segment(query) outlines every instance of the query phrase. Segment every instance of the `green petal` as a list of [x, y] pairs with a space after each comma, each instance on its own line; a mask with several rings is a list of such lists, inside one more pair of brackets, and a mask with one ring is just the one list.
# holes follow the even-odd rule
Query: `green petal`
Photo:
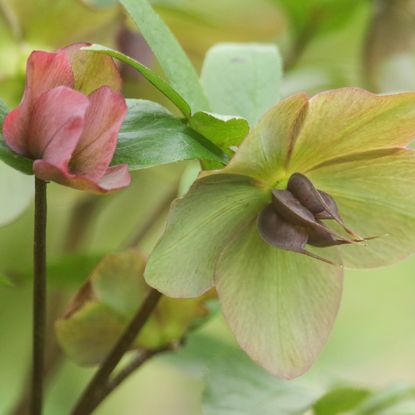
[[89, 44], [77, 43], [62, 49], [68, 56], [71, 64], [75, 79], [75, 89], [87, 95], [99, 88], [103, 86], [107, 86], [117, 92], [121, 92], [122, 86], [122, 79], [115, 63], [111, 57], [98, 53], [90, 52], [80, 49]]
[[266, 184], [275, 187], [278, 181], [284, 181], [292, 172], [306, 172], [325, 162], [344, 156], [370, 151], [404, 146], [411, 142], [415, 136], [415, 93], [406, 93], [390, 95], [376, 96], [364, 90], [355, 88], [344, 88], [321, 93], [308, 100], [304, 94], [295, 95], [282, 101], [271, 109], [262, 119], [241, 146], [238, 152], [226, 169], [230, 172], [252, 176]]
[[290, 171], [307, 171], [321, 163], [343, 156], [380, 149], [404, 146], [410, 143], [415, 135], [415, 93], [407, 93], [377, 96], [361, 89], [353, 88], [344, 88], [318, 94], [310, 99], [306, 116], [296, 139], [292, 155], [289, 163]]
[[317, 187], [333, 196], [339, 208], [340, 213], [346, 224], [363, 237], [370, 237], [377, 236], [378, 238], [367, 241], [365, 245], [352, 245], [337, 247], [342, 256], [344, 265], [355, 267], [371, 267], [389, 264], [405, 257], [414, 252], [415, 248], [415, 150], [396, 149], [387, 151], [380, 151], [356, 157], [345, 158], [334, 163], [330, 163], [308, 173], [309, 177]]
[[286, 166], [288, 158], [293, 146], [300, 122], [303, 118], [307, 107], [307, 96], [304, 94], [297, 94], [280, 102], [280, 103], [270, 109], [261, 119], [258, 124], [251, 132], [245, 140], [236, 154], [225, 170], [232, 173], [243, 174], [253, 177], [270, 186], [274, 184], [280, 179], [285, 177]]
[[213, 286], [213, 278], [215, 263], [226, 242], [230, 238], [243, 226], [256, 217], [261, 207], [265, 205], [270, 196], [262, 189], [256, 186], [251, 178], [235, 175], [218, 174], [202, 178], [195, 183], [185, 197], [176, 201], [173, 205], [165, 233], [151, 254], [145, 272], [145, 278], [148, 284], [169, 296], [178, 297], [193, 297], [201, 294]]
[[311, 366], [324, 345], [333, 325], [340, 301], [342, 288], [342, 269], [337, 267], [300, 255], [271, 247], [260, 239], [254, 222], [227, 246], [223, 252], [217, 266], [216, 275], [216, 283], [223, 313], [239, 343], [251, 358], [273, 374], [285, 378], [291, 378], [301, 375]]

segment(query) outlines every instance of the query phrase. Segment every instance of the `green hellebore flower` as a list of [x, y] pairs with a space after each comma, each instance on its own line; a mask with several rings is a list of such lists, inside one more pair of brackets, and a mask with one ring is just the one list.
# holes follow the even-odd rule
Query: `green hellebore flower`
[[339, 222], [346, 224], [348, 230], [364, 237], [378, 236], [364, 242], [317, 247], [307, 246], [310, 252], [349, 267], [376, 267], [397, 261], [415, 252], [415, 152], [405, 147], [415, 138], [415, 93], [378, 96], [357, 88], [347, 88], [320, 93], [310, 99], [302, 93], [282, 101], [265, 114], [244, 142], [229, 165], [222, 170], [198, 179], [185, 197], [174, 202], [165, 233], [149, 258], [145, 276], [148, 283], [169, 296], [178, 297], [198, 296], [213, 286], [217, 289], [223, 313], [240, 346], [256, 361], [270, 372], [280, 377], [293, 378], [305, 372], [315, 360], [325, 343], [333, 325], [341, 298], [343, 268], [286, 249], [280, 249], [268, 243], [261, 237], [257, 219], [271, 202], [273, 191], [286, 189], [290, 178], [296, 173], [309, 180], [313, 187], [327, 196], [326, 202], [334, 201], [340, 215]]

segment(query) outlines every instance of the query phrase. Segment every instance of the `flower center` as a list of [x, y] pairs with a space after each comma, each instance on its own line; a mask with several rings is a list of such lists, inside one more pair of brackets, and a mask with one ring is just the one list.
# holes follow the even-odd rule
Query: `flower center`
[[[285, 190], [276, 189], [272, 190], [272, 202], [263, 209], [258, 218], [258, 229], [261, 236], [270, 245], [283, 249], [304, 254], [335, 265], [335, 262], [319, 256], [305, 249], [306, 244], [320, 248], [346, 244], [358, 243], [367, 240], [358, 235], [346, 226], [339, 213], [338, 207], [333, 197], [326, 193], [317, 189], [307, 177], [299, 173], [294, 173], [288, 180], [287, 186]], [[337, 222], [351, 238], [342, 236], [327, 226], [322, 220], [331, 220]]]

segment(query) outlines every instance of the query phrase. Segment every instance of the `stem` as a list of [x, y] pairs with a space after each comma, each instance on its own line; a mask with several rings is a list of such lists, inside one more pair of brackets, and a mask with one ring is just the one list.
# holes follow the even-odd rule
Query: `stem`
[[46, 322], [46, 236], [47, 210], [47, 183], [41, 179], [35, 178], [35, 206], [34, 229], [34, 270], [33, 293], [33, 370], [32, 374], [31, 415], [41, 415], [43, 404], [43, 389], [44, 357]]
[[112, 372], [118, 364], [126, 351], [127, 351], [151, 315], [158, 303], [161, 297], [161, 293], [154, 289], [151, 289], [147, 297], [128, 326], [111, 351], [107, 357], [103, 362], [90, 382], [70, 415], [89, 415], [94, 409], [94, 403], [98, 396], [102, 388], [104, 388]]
[[91, 403], [90, 410], [91, 412], [97, 408], [113, 391], [125, 381], [128, 377], [145, 363], [153, 357], [167, 351], [174, 350], [174, 345], [170, 344], [155, 350], [146, 350], [141, 353], [134, 358], [122, 369], [110, 380], [107, 383], [104, 388], [99, 391], [96, 396], [95, 400]]

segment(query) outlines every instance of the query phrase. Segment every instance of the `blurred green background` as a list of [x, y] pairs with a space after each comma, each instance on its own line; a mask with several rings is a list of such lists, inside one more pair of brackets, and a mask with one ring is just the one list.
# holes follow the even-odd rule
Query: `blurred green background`
[[[411, 0], [222, 0], [156, 0], [152, 3], [176, 35], [198, 69], [208, 48], [218, 42], [273, 42], [278, 44], [285, 61], [283, 96], [303, 90], [311, 94], [324, 89], [347, 86], [361, 86], [378, 93], [415, 89], [415, 2]], [[332, 335], [318, 362], [303, 379], [315, 388], [339, 382], [351, 382], [357, 385], [380, 388], [399, 382], [415, 383], [415, 258], [391, 267], [368, 271], [347, 271], [342, 306]], [[192, 171], [191, 162], [134, 172], [133, 185], [127, 190], [111, 196], [99, 198], [50, 184], [49, 230], [48, 237], [51, 272], [51, 303], [58, 316], [71, 295], [81, 283], [94, 258], [118, 249], [151, 221], [155, 222], [139, 243], [143, 253], [148, 254], [161, 232], [169, 200], [188, 181]], [[137, 35], [120, 7], [110, 0], [0, 0], [0, 98], [13, 108], [19, 102], [24, 86], [25, 60], [32, 49], [52, 50], [76, 41], [96, 42], [120, 49], [158, 70], [157, 65], [141, 37]], [[220, 352], [222, 342], [232, 344], [232, 338], [218, 314], [200, 330], [177, 357], [163, 356], [155, 359], [133, 376], [95, 412], [101, 415], [201, 415], [206, 375], [215, 370], [210, 361]], [[31, 204], [22, 216], [0, 229], [0, 273], [12, 278], [13, 287], [0, 285], [0, 414], [11, 414], [22, 389], [30, 359], [31, 301], [30, 290], [31, 243], [33, 210]], [[47, 402], [47, 415], [66, 414], [93, 370], [81, 368], [65, 360], [53, 371]], [[168, 105], [145, 80], [123, 67], [126, 97], [152, 99]], [[8, 200], [0, 199], [0, 209], [7, 210]], [[0, 174], [8, 178], [8, 168], [1, 165]], [[155, 213], [160, 213], [158, 221], [151, 220]], [[61, 262], [66, 257], [64, 272]], [[0, 177], [0, 187], [5, 185]]]

